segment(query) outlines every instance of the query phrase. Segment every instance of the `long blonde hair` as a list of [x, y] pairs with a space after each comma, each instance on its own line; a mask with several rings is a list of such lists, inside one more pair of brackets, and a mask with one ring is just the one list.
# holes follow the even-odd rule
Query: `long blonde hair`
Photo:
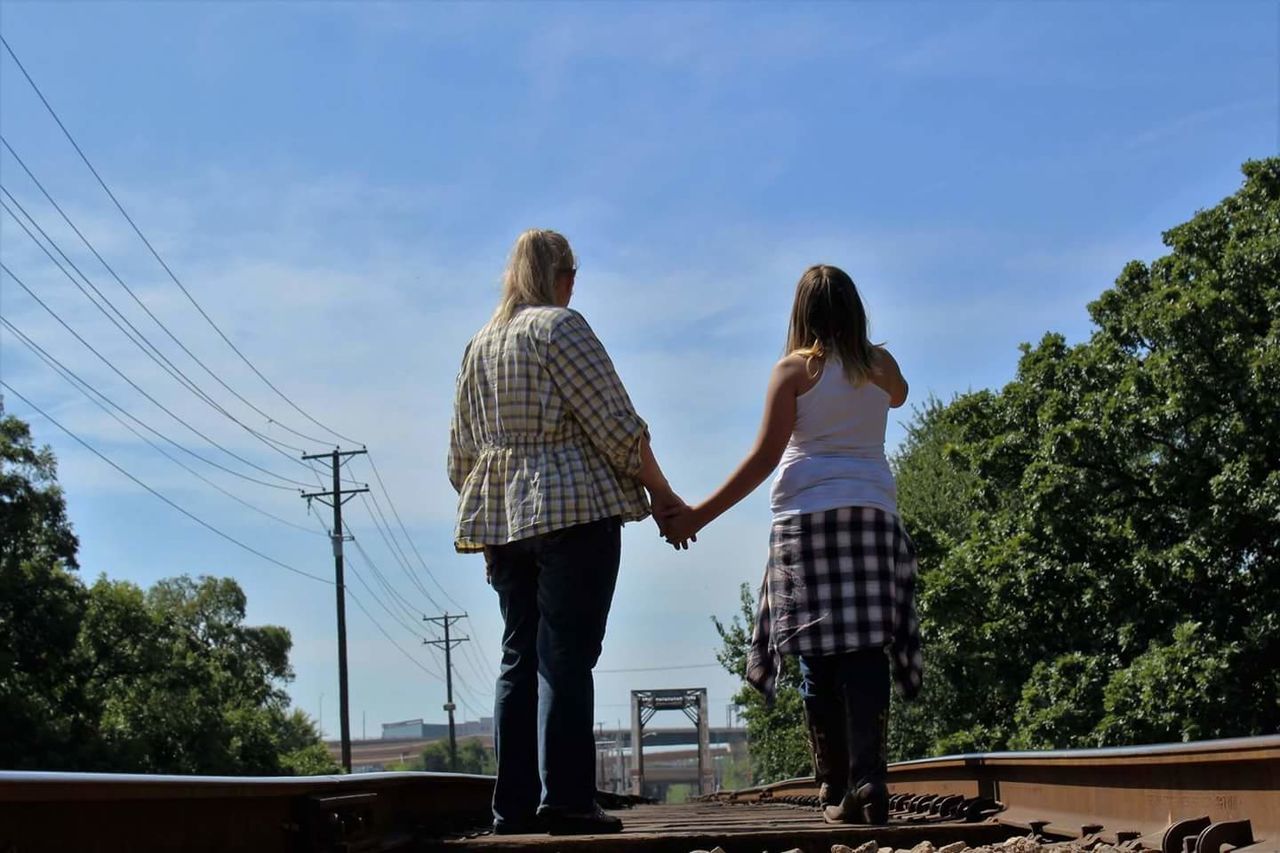
[[504, 325], [524, 306], [554, 304], [556, 299], [555, 284], [559, 273], [576, 268], [576, 259], [567, 239], [558, 232], [542, 229], [529, 229], [519, 235], [513, 247], [503, 277], [501, 298], [491, 322]]
[[874, 345], [869, 341], [867, 316], [855, 284], [845, 272], [835, 266], [819, 264], [806, 269], [797, 285], [786, 344], [786, 353], [804, 356], [810, 363], [834, 357], [840, 360], [846, 376], [852, 384], [860, 385], [870, 377], [875, 358]]

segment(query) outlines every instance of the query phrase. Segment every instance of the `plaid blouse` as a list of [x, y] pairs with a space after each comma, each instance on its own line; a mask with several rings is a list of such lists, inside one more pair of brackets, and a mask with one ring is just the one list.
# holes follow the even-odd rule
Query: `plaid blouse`
[[468, 343], [457, 380], [448, 459], [449, 478], [459, 496], [454, 548], [461, 552], [472, 552], [603, 518], [620, 517], [624, 522], [640, 520], [650, 514], [647, 496], [636, 476], [641, 468], [641, 443], [648, 435], [646, 423], [637, 415], [607, 353], [585, 319], [578, 312], [548, 305], [522, 308], [507, 324], [487, 324]]
[[916, 698], [922, 685], [923, 663], [915, 597], [917, 569], [914, 546], [897, 516], [876, 507], [842, 508], [776, 518], [771, 529], [770, 553], [760, 591], [757, 615], [747, 663], [747, 681], [772, 702], [783, 654], [818, 656], [882, 647], [888, 652], [894, 675], [904, 699]]

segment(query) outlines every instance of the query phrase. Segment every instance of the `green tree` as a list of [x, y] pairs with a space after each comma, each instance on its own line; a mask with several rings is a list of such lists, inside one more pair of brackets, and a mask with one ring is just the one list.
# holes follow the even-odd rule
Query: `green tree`
[[[1280, 158], [1245, 163], [1240, 191], [1163, 234], [1169, 253], [1148, 265], [1133, 261], [1088, 309], [1096, 329], [1074, 346], [1055, 333], [1022, 348], [1014, 378], [1004, 388], [962, 394], [945, 404], [931, 399], [916, 411], [894, 464], [901, 512], [920, 559], [919, 606], [927, 667], [922, 702], [892, 706], [891, 753], [899, 758], [973, 750], [1107, 745], [1257, 734], [1280, 729], [1280, 541]], [[746, 640], [737, 624], [722, 633], [725, 666], [740, 675]], [[766, 744], [801, 732], [797, 715], [759, 721]]]
[[757, 785], [807, 775], [813, 773], [802, 699], [799, 690], [799, 671], [793, 659], [786, 658], [777, 682], [776, 701], [768, 707], [759, 693], [745, 683], [747, 659], [755, 616], [755, 601], [749, 585], [743, 583], [739, 592], [739, 610], [727, 625], [712, 615], [712, 620], [723, 644], [716, 658], [728, 671], [743, 680], [743, 685], [733, 697], [746, 723], [749, 741], [752, 776]]
[[[1014, 380], [998, 392], [976, 392], [918, 413], [898, 464], [904, 519], [922, 549], [921, 607], [929, 682], [928, 752], [1027, 746], [1095, 745], [1259, 733], [1280, 727], [1279, 630], [1274, 602], [1280, 599], [1280, 241], [1280, 160], [1246, 163], [1241, 191], [1163, 235], [1171, 253], [1149, 265], [1132, 262], [1089, 309], [1097, 330], [1075, 347], [1053, 333], [1023, 350]], [[1178, 701], [1190, 696], [1213, 697], [1211, 702]]]
[[85, 738], [85, 699], [76, 676], [76, 647], [87, 594], [75, 573], [78, 543], [67, 518], [64, 496], [56, 481], [56, 460], [49, 449], [35, 446], [27, 423], [5, 414], [0, 403], [0, 731], [23, 734], [0, 738], [0, 766], [12, 768], [32, 767], [25, 757], [35, 754], [63, 767], [77, 755]]
[[51, 451], [34, 446], [28, 425], [0, 411], [0, 731], [24, 733], [22, 737], [0, 737], [0, 766], [25, 769], [247, 774], [336, 772], [311, 721], [301, 712], [289, 710], [284, 686], [293, 676], [287, 660], [292, 639], [280, 626], [245, 626], [245, 595], [231, 579], [181, 577], [162, 581], [146, 591], [130, 583], [100, 578], [87, 588], [76, 573], [77, 542], [69, 523]]
[[[301, 721], [290, 717], [283, 685], [293, 676], [287, 660], [291, 641], [287, 630], [274, 626], [244, 626], [246, 598], [233, 579], [182, 577], [161, 581], [145, 593], [131, 584], [101, 579], [90, 588], [90, 610], [82, 636], [85, 658], [95, 663], [89, 684], [100, 712], [98, 731], [117, 768], [149, 772], [243, 774], [282, 772], [281, 753], [300, 750]], [[290, 743], [280, 743], [287, 732]]]
[[335, 774], [342, 771], [325, 746], [315, 720], [303, 711], [296, 708], [277, 719], [277, 747], [280, 772], [285, 775], [301, 776]]
[[468, 738], [457, 742], [458, 764], [456, 770], [451, 767], [449, 744], [447, 740], [439, 740], [431, 742], [422, 750], [421, 757], [422, 769], [426, 771], [439, 772], [454, 772], [487, 775], [496, 774], [496, 758], [492, 747], [486, 746], [480, 738]]

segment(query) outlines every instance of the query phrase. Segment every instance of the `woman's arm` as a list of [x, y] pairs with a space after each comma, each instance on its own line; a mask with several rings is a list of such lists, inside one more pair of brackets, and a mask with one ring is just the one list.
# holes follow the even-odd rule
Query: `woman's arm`
[[762, 483], [776, 467], [789, 440], [795, 424], [797, 395], [808, 379], [806, 372], [806, 359], [799, 356], [787, 356], [774, 367], [768, 387], [762, 424], [752, 449], [725, 483], [703, 502], [688, 510], [674, 510], [666, 526], [668, 539], [690, 539], [701, 529], [743, 499]]
[[620, 475], [639, 478], [644, 467], [643, 449], [648, 446], [648, 427], [636, 411], [603, 345], [581, 315], [571, 311], [553, 329], [548, 343], [547, 362], [551, 379], [558, 387], [568, 409], [581, 425], [588, 439]]
[[[635, 411], [630, 399], [604, 347], [581, 315], [571, 311], [553, 332], [549, 345], [548, 358], [552, 378], [560, 389], [568, 407], [581, 424], [589, 439], [601, 452], [619, 474], [636, 478], [649, 493], [654, 517], [663, 536], [667, 536], [665, 517], [686, 506], [670, 487], [652, 450], [647, 426]], [[687, 547], [687, 542], [668, 537], [677, 548]]]
[[641, 454], [641, 469], [636, 476], [649, 493], [653, 517], [659, 528], [660, 535], [667, 539], [678, 550], [687, 549], [689, 540], [696, 541], [696, 535], [682, 538], [671, 536], [665, 520], [687, 509], [687, 505], [673, 490], [664, 475], [654, 454], [649, 440], [647, 436], [642, 439]]
[[471, 346], [470, 342], [464, 352], [461, 368], [455, 382], [455, 396], [453, 412], [450, 424], [450, 441], [447, 465], [449, 479], [456, 492], [460, 492], [476, 461], [476, 453], [471, 434], [469, 401], [464, 389], [464, 378], [468, 368], [467, 363]]
[[909, 390], [908, 385], [897, 362], [887, 349], [880, 347], [875, 347], [876, 361], [873, 367], [872, 380], [890, 395], [890, 408], [896, 408], [902, 406], [906, 401]]

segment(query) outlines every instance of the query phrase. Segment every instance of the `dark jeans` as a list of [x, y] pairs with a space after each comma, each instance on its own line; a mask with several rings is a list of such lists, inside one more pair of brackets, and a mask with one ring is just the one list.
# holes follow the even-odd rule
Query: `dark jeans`
[[888, 657], [883, 649], [870, 649], [825, 656], [800, 656], [801, 694], [810, 720], [820, 725], [835, 726], [843, 724], [848, 765], [848, 790], [856, 791], [859, 786], [871, 782], [885, 783], [887, 776], [887, 723], [890, 682]]
[[493, 803], [495, 821], [518, 822], [532, 818], [539, 808], [585, 811], [594, 807], [595, 786], [594, 693], [592, 670], [600, 654], [620, 561], [621, 523], [614, 517], [486, 549], [486, 559], [504, 619], [503, 660], [496, 685], [495, 740], [498, 768]]

